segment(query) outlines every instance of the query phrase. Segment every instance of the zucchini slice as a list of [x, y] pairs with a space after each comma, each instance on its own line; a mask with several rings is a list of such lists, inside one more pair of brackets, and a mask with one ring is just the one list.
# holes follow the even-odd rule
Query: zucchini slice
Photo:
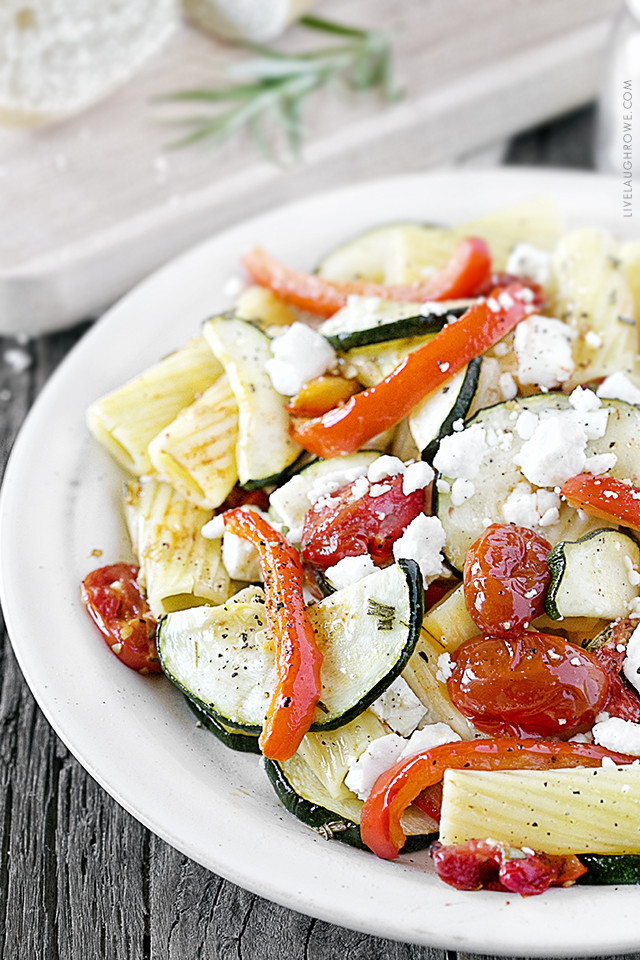
[[640, 581], [640, 547], [636, 541], [623, 532], [608, 528], [595, 531], [577, 541], [560, 542], [548, 553], [547, 562], [552, 575], [545, 601], [545, 611], [554, 621], [566, 617], [586, 616], [599, 617], [611, 620], [629, 615], [630, 605], [640, 594], [640, 586], [630, 582], [637, 577]]
[[347, 282], [361, 280], [384, 283], [398, 282], [396, 277], [391, 278], [389, 269], [392, 261], [396, 259], [396, 249], [404, 232], [422, 231], [422, 227], [416, 223], [405, 222], [379, 226], [365, 230], [349, 241], [335, 248], [322, 259], [315, 272], [322, 277], [335, 282]]
[[[346, 352], [361, 347], [386, 342], [392, 340], [435, 334], [442, 330], [450, 317], [460, 318], [469, 306], [465, 303], [461, 306], [456, 304], [444, 312], [439, 310], [422, 314], [416, 312], [416, 304], [385, 304], [386, 316], [378, 309], [370, 319], [374, 321], [370, 326], [352, 329], [341, 327], [340, 323], [346, 319], [337, 314], [320, 329], [323, 334], [336, 351]], [[337, 327], [339, 332], [329, 332]]]
[[[309, 614], [323, 657], [321, 698], [311, 730], [325, 730], [340, 727], [359, 715], [379, 697], [404, 668], [419, 637], [423, 606], [423, 588], [418, 566], [412, 559], [403, 561], [375, 572], [309, 608]], [[229, 727], [259, 734], [276, 680], [275, 648], [267, 627], [263, 593], [259, 587], [248, 587], [219, 607], [197, 607], [170, 614], [160, 622], [157, 640], [159, 660], [166, 675], [205, 712]]]
[[[568, 398], [561, 393], [533, 395], [508, 401], [480, 411], [465, 423], [465, 430], [477, 425], [485, 429], [488, 443], [477, 476], [472, 479], [476, 492], [462, 503], [453, 504], [450, 487], [454, 479], [442, 475], [434, 486], [434, 511], [441, 520], [446, 533], [445, 557], [451, 568], [459, 573], [463, 568], [465, 554], [469, 547], [491, 523], [505, 521], [503, 506], [518, 484], [525, 479], [514, 459], [525, 442], [518, 434], [516, 427], [520, 413], [527, 411], [545, 417], [555, 412], [572, 409]], [[602, 407], [610, 411], [604, 437], [587, 441], [586, 456], [614, 453], [618, 460], [609, 473], [620, 480], [628, 478], [637, 483], [640, 476], [640, 408], [620, 401], [603, 401]], [[576, 540], [595, 530], [615, 524], [587, 516], [564, 503], [560, 504], [558, 520], [541, 528], [539, 532], [553, 545], [564, 540]]]
[[445, 385], [419, 403], [411, 412], [408, 418], [409, 428], [418, 449], [422, 451], [422, 459], [431, 463], [437, 452], [441, 439], [453, 432], [453, 424], [460, 419], [464, 420], [473, 402], [479, 384], [482, 361], [482, 357], [477, 357], [461, 370]]
[[636, 854], [608, 855], [590, 854], [584, 854], [577, 857], [588, 869], [586, 874], [577, 881], [581, 884], [594, 885], [627, 885], [640, 883], [640, 855]]
[[[288, 811], [327, 839], [335, 839], [361, 849], [366, 849], [361, 839], [359, 823], [363, 803], [344, 786], [338, 796], [331, 795], [303, 759], [297, 755], [283, 763], [265, 760], [265, 771], [277, 795]], [[431, 818], [415, 808], [410, 808], [401, 820], [408, 838], [402, 852], [410, 852], [426, 847], [436, 836], [437, 826]]]
[[231, 729], [215, 719], [203, 710], [192, 700], [185, 696], [186, 703], [201, 725], [216, 736], [225, 746], [235, 751], [261, 754], [257, 736]]
[[277, 482], [302, 454], [301, 448], [289, 437], [289, 417], [285, 408], [285, 398], [276, 392], [265, 369], [265, 363], [271, 356], [270, 338], [255, 325], [234, 316], [217, 316], [206, 321], [203, 327], [203, 334], [214, 355], [224, 367], [238, 405], [238, 438], [236, 448], [236, 457], [239, 482], [249, 490]]

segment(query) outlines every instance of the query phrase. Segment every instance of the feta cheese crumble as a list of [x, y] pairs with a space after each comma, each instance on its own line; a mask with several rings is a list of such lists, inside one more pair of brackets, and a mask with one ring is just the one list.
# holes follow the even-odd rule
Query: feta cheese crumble
[[330, 567], [325, 570], [325, 575], [333, 587], [338, 590], [348, 586], [356, 582], [369, 574], [374, 572], [376, 568], [372, 559], [368, 553], [363, 555], [352, 557], [345, 557], [336, 564]]
[[548, 282], [550, 266], [550, 255], [545, 251], [528, 243], [519, 243], [512, 250], [507, 261], [506, 272], [520, 276], [527, 276], [536, 283], [543, 286]]
[[473, 424], [465, 430], [443, 437], [433, 463], [436, 470], [447, 477], [468, 479], [472, 479], [479, 475], [482, 460], [487, 450], [487, 440], [485, 428], [478, 424]]
[[514, 348], [518, 361], [518, 378], [521, 384], [532, 384], [549, 389], [568, 380], [574, 370], [571, 343], [575, 336], [574, 332], [565, 324], [559, 320], [534, 314], [519, 323], [514, 333]]
[[640, 404], [640, 391], [621, 370], [610, 375], [601, 383], [597, 389], [597, 396], [605, 399], [615, 399], [636, 405]]
[[539, 421], [531, 438], [523, 444], [519, 453], [513, 460], [519, 465], [525, 478], [537, 486], [553, 487], [562, 484], [571, 477], [581, 473], [585, 467], [587, 435], [583, 426], [572, 418], [562, 415], [557, 415]]
[[336, 353], [326, 338], [302, 322], [295, 322], [280, 336], [273, 339], [272, 344], [273, 357], [265, 362], [265, 368], [275, 390], [281, 395], [290, 396], [297, 394], [308, 381], [320, 376], [334, 365], [336, 358]]
[[424, 580], [425, 586], [443, 573], [442, 552], [446, 539], [446, 534], [439, 518], [420, 514], [411, 521], [400, 538], [393, 543], [393, 554], [396, 561], [400, 559], [414, 559], [418, 564]]
[[402, 491], [405, 497], [417, 490], [427, 488], [433, 480], [435, 475], [431, 466], [426, 461], [416, 461], [407, 465], [403, 476]]
[[400, 459], [394, 456], [386, 455], [381, 455], [372, 462], [369, 467], [367, 473], [368, 480], [372, 483], [377, 483], [386, 478], [395, 476], [405, 471], [405, 463]]
[[392, 733], [371, 741], [359, 758], [350, 766], [344, 781], [348, 789], [358, 796], [359, 800], [367, 800], [378, 777], [395, 764], [405, 744], [404, 739], [396, 734]]
[[616, 717], [610, 717], [596, 723], [592, 730], [595, 743], [612, 751], [629, 755], [640, 755], [640, 723], [626, 720]]
[[402, 677], [397, 677], [379, 698], [369, 708], [396, 733], [406, 737], [413, 732], [426, 715], [427, 710]]

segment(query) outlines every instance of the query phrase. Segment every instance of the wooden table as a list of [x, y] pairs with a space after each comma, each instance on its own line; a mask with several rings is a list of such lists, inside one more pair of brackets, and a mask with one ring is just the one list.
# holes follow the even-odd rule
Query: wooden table
[[[451, 952], [388, 941], [347, 930], [299, 914], [255, 896], [210, 873], [157, 838], [118, 806], [92, 779], [64, 747], [41, 714], [20, 673], [1, 621], [0, 654], [2, 665], [0, 684], [0, 956], [6, 960], [170, 960], [240, 960], [359, 958], [363, 960], [417, 960], [454, 958]], [[14, 341], [0, 339], [0, 461], [2, 470], [13, 441], [28, 410], [52, 370], [85, 331], [86, 323], [69, 330], [37, 339], [20, 348], [32, 361], [24, 371], [10, 362]], [[584, 167], [591, 166], [592, 109], [586, 109], [518, 138], [508, 147], [508, 163]]]

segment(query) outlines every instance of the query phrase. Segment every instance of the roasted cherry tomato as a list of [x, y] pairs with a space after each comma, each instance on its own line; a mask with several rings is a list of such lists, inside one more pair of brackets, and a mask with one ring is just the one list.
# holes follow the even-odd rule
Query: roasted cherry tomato
[[484, 633], [496, 636], [518, 635], [529, 623], [543, 612], [543, 601], [551, 578], [546, 558], [551, 548], [549, 543], [532, 530], [512, 524], [494, 524], [489, 526], [467, 551], [464, 567], [464, 591], [467, 610], [474, 621]]
[[591, 650], [592, 655], [601, 665], [609, 676], [609, 688], [608, 695], [603, 707], [604, 711], [615, 717], [640, 723], [640, 697], [634, 687], [630, 684], [622, 673], [623, 663], [625, 659], [627, 643], [638, 626], [638, 619], [622, 619], [611, 624], [608, 637], [604, 643]]
[[83, 581], [81, 592], [83, 602], [111, 650], [126, 666], [143, 673], [161, 671], [156, 649], [155, 638], [157, 624], [137, 583], [138, 567], [124, 563], [115, 563], [93, 571]]
[[588, 870], [574, 855], [553, 855], [524, 848], [516, 848], [491, 840], [472, 840], [461, 844], [448, 846], [436, 842], [430, 850], [439, 878], [460, 890], [477, 890], [481, 888], [500, 891], [509, 891], [525, 896], [540, 894], [552, 886], [569, 887]]
[[447, 682], [448, 691], [455, 705], [480, 730], [494, 736], [533, 736], [566, 738], [591, 728], [607, 697], [609, 683], [606, 671], [588, 652], [559, 637], [529, 631], [514, 639], [480, 636], [464, 641], [451, 657], [453, 671]]
[[[392, 546], [413, 519], [425, 510], [426, 492], [421, 488], [406, 496], [402, 491], [402, 475], [383, 479], [379, 484], [369, 486], [365, 493], [360, 493], [358, 487], [361, 482], [357, 480], [342, 487], [328, 497], [319, 499], [306, 514], [301, 543], [302, 561], [324, 570], [342, 559], [369, 553], [376, 565], [383, 566], [392, 561]], [[388, 489], [376, 496], [371, 496], [369, 491], [376, 486]]]

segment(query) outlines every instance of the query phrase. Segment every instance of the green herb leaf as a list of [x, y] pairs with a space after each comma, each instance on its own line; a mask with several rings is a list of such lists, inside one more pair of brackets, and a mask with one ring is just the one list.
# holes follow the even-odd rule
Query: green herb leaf
[[209, 105], [213, 111], [210, 116], [185, 117], [176, 122], [188, 131], [169, 146], [182, 147], [207, 139], [221, 142], [244, 129], [251, 131], [263, 154], [273, 161], [278, 159], [267, 135], [265, 119], [271, 120], [269, 134], [280, 128], [285, 134], [289, 155], [296, 160], [300, 157], [304, 128], [301, 106], [310, 94], [324, 87], [335, 87], [337, 81], [357, 92], [378, 90], [385, 101], [393, 101], [403, 94], [393, 80], [390, 40], [381, 33], [359, 29], [314, 16], [304, 16], [298, 23], [307, 29], [338, 37], [342, 42], [294, 55], [285, 54], [261, 45], [245, 45], [256, 57], [234, 65], [227, 70], [228, 84], [218, 87], [193, 89], [176, 92], [162, 99], [173, 102], [196, 102]]

